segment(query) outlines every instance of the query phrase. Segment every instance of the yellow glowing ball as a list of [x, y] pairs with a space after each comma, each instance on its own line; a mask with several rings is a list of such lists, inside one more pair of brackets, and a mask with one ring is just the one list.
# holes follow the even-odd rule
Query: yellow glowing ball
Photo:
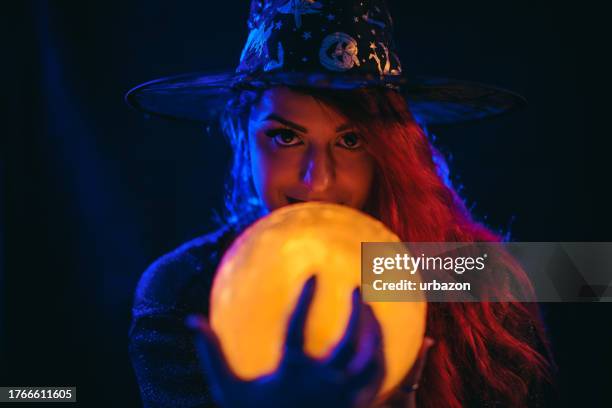
[[[360, 283], [361, 242], [399, 242], [399, 238], [377, 220], [357, 210], [336, 204], [309, 202], [284, 207], [259, 220], [239, 236], [223, 257], [216, 274], [211, 295], [211, 324], [220, 339], [225, 356], [236, 375], [244, 379], [250, 379], [273, 372], [278, 366], [282, 353], [287, 324], [306, 280], [313, 274], [317, 274], [317, 287], [309, 313], [305, 331], [305, 351], [314, 358], [326, 357], [343, 336], [351, 311], [351, 293]], [[426, 312], [426, 302], [372, 302], [371, 306], [382, 329], [386, 371], [379, 397], [383, 397], [401, 382], [415, 361], [424, 336]]]

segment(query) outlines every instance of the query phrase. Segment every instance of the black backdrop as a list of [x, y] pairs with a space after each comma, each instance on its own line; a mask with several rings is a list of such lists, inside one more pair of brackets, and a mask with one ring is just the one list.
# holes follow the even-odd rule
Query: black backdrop
[[[246, 34], [247, 1], [174, 2], [155, 0], [82, 2], [75, 1], [19, 2], [3, 7], [7, 31], [2, 64], [6, 106], [0, 158], [0, 385], [77, 385], [82, 405], [137, 405], [140, 399], [127, 354], [127, 334], [133, 290], [141, 272], [158, 256], [211, 228], [211, 212], [222, 205], [222, 184], [230, 152], [219, 136], [207, 134], [195, 125], [144, 118], [123, 104], [123, 93], [136, 84], [162, 76], [196, 70], [234, 67]], [[480, 1], [476, 3], [391, 1], [404, 71], [488, 82], [515, 90], [529, 98], [529, 109], [493, 120], [435, 130], [438, 146], [449, 155], [453, 179], [477, 217], [496, 230], [510, 231], [515, 241], [612, 241], [609, 218], [607, 150], [602, 142], [607, 136], [606, 70], [600, 65], [610, 47], [604, 34], [605, 13], [585, 3], [564, 7], [555, 2]], [[604, 392], [612, 385], [611, 304], [546, 304], [544, 310], [560, 369], [560, 388], [566, 405], [605, 406]]]

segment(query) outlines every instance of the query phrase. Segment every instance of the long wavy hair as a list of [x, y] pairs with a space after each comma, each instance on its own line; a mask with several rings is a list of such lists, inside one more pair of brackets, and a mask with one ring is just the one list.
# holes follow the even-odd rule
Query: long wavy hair
[[[304, 89], [294, 88], [313, 97], [342, 114], [357, 128], [376, 164], [375, 182], [368, 205], [368, 212], [377, 217], [404, 241], [419, 242], [499, 242], [503, 238], [474, 220], [464, 203], [448, 181], [448, 168], [442, 156], [433, 146], [424, 130], [413, 117], [404, 98], [396, 91], [389, 89], [362, 89], [349, 91]], [[501, 406], [526, 406], [530, 395], [539, 384], [551, 381], [552, 363], [543, 325], [536, 303], [504, 302], [429, 303], [426, 334], [436, 340], [436, 345], [429, 354], [417, 396], [418, 407], [455, 407], [492, 402]], [[235, 154], [226, 189], [226, 207], [223, 222], [231, 224], [239, 231], [266, 213], [253, 185], [247, 139], [249, 109], [259, 98], [261, 91], [244, 91], [230, 101], [222, 118], [222, 126]], [[523, 271], [509, 263], [508, 273], [515, 282], [529, 288], [529, 283]], [[406, 398], [398, 392], [392, 399], [400, 407]], [[497, 290], [507, 298], [512, 295], [507, 287], [500, 285]]]

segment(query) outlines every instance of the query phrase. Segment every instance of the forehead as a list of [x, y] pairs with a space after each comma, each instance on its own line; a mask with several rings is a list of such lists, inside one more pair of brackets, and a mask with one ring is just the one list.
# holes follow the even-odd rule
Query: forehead
[[273, 113], [293, 122], [303, 125], [307, 128], [335, 128], [346, 123], [346, 118], [334, 108], [320, 100], [310, 95], [292, 90], [286, 87], [276, 87], [264, 91], [259, 101], [251, 110], [250, 122], [260, 122], [265, 120], [269, 115]]

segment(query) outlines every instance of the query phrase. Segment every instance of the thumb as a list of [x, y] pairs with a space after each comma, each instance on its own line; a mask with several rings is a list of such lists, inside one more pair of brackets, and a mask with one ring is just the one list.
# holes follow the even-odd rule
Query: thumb
[[220, 402], [223, 399], [224, 391], [235, 382], [236, 378], [226, 361], [218, 338], [204, 317], [197, 315], [190, 315], [186, 321], [186, 325], [195, 332], [195, 346], [198, 357], [208, 379], [208, 384], [216, 400]]
[[430, 349], [434, 346], [435, 342], [431, 337], [425, 337], [418, 355], [416, 362], [415, 362], [402, 387], [403, 390], [409, 392], [415, 391], [418, 387], [421, 380], [422, 373], [424, 368], [426, 364], [427, 356]]

